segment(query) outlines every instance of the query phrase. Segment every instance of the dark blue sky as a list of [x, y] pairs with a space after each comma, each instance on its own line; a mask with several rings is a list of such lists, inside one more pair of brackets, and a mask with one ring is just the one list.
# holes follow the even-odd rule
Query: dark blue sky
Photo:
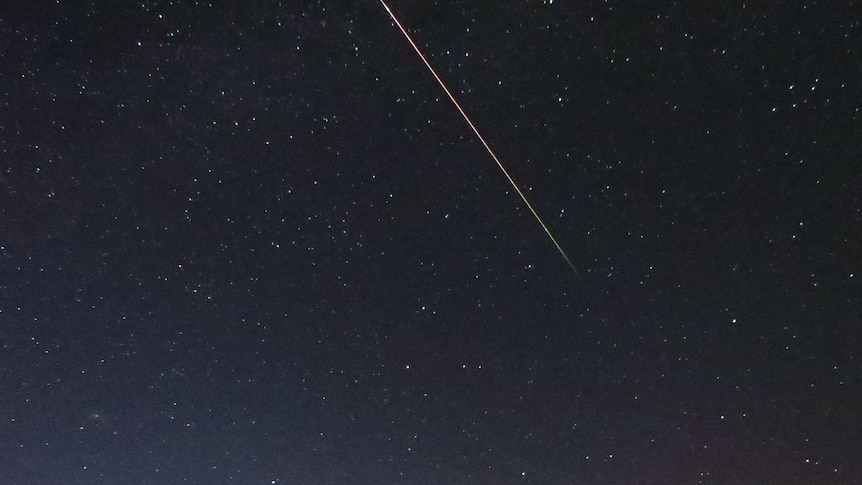
[[248, 1], [226, 6], [192, 2], [13, 2], [0, 9], [0, 476], [2, 484], [435, 484], [853, 484], [862, 482], [862, 365], [862, 275], [860, 23], [848, 5], [708, 4], [597, 2], [424, 2], [393, 0], [389, 3], [571, 258], [581, 277], [572, 272], [380, 5], [371, 0], [353, 3]]

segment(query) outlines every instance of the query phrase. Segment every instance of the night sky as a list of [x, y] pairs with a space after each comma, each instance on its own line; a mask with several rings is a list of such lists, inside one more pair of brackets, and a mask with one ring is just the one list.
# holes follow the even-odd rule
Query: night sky
[[354, 2], [66, 2], [4, 2], [0, 10], [0, 484], [89, 484], [862, 484], [862, 45], [862, 23], [851, 2], [724, 2], [720, 5], [607, 1], [389, 1], [391, 6], [550, 228], [578, 270], [569, 267], [377, 0]]

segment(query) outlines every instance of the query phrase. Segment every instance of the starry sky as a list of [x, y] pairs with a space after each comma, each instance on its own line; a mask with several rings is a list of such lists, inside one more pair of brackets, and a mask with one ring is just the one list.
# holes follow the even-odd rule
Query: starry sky
[[0, 16], [0, 476], [2, 484], [675, 484], [862, 484], [862, 217], [860, 149], [862, 26], [850, 3], [731, 3], [389, 0], [392, 8], [535, 207], [578, 270], [572, 272], [378, 1], [92, 2], [4, 2]]

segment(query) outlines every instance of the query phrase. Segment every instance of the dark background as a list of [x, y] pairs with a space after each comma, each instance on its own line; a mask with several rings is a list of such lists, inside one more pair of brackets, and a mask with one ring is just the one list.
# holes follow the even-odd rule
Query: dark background
[[439, 2], [392, 0], [390, 4], [569, 254], [580, 275], [568, 267], [378, 2], [61, 2], [4, 2], [0, 10], [0, 481], [4, 484], [501, 484], [862, 484], [862, 218], [860, 144], [862, 41], [856, 2], [815, 3], [757, 2], [705, 3], [593, 1]]

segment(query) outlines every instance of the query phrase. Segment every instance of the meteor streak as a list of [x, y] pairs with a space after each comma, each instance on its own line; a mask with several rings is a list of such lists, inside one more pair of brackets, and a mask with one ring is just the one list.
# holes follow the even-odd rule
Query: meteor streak
[[574, 265], [554, 237], [551, 232], [518, 186], [478, 130], [426, 58], [415, 43], [388, 6], [384, 0], [379, 0], [384, 8], [436, 80], [482, 144], [491, 156], [512, 186], [555, 246], [566, 262], [579, 277], [580, 275]]

